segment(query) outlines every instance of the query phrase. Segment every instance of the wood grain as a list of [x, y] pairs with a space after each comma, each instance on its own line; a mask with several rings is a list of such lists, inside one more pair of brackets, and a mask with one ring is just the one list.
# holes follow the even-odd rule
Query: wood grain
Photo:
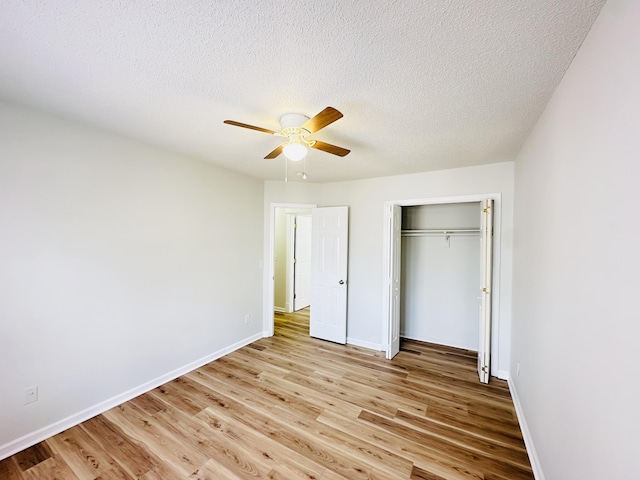
[[298, 480], [331, 480], [348, 479], [505, 480], [534, 479], [506, 382], [493, 378], [488, 386], [477, 381], [475, 352], [405, 340], [397, 357], [387, 362], [382, 352], [324, 342], [308, 336], [309, 309], [292, 314], [275, 314], [275, 337], [264, 338], [72, 428], [0, 462], [0, 478], [10, 480], [40, 479], [143, 480], [181, 479], [207, 480], [256, 478]]

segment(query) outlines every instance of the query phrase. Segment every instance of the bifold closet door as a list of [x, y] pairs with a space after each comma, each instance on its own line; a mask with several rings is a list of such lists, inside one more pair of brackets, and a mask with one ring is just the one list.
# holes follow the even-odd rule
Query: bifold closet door
[[389, 219], [390, 225], [389, 229], [391, 238], [389, 240], [390, 247], [389, 258], [387, 259], [388, 283], [389, 292], [388, 295], [389, 301], [388, 305], [389, 311], [389, 330], [387, 333], [388, 342], [389, 346], [386, 355], [386, 359], [391, 359], [399, 353], [400, 345], [400, 317], [401, 299], [400, 295], [401, 281], [401, 240], [402, 218], [402, 208], [398, 205], [392, 205]]
[[480, 338], [478, 352], [478, 372], [481, 383], [489, 383], [490, 374], [491, 319], [492, 279], [492, 271], [493, 257], [492, 253], [493, 243], [493, 200], [486, 199], [481, 202], [481, 263], [480, 268], [481, 272], [480, 285], [479, 332]]

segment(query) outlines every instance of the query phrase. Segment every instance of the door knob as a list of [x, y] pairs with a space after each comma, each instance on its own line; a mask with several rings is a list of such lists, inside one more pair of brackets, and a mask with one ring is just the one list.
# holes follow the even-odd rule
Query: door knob
[[340, 285], [344, 284], [344, 280], [340, 280], [339, 283]]

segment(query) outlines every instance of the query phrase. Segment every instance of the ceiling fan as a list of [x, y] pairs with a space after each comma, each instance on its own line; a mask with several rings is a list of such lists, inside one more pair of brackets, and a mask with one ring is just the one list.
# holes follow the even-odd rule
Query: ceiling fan
[[263, 158], [272, 159], [277, 157], [282, 153], [288, 159], [292, 161], [302, 160], [306, 155], [309, 147], [342, 157], [346, 156], [350, 150], [307, 137], [343, 117], [342, 113], [332, 107], [328, 106], [318, 114], [311, 118], [301, 114], [292, 113], [283, 115], [280, 120], [281, 128], [279, 132], [231, 120], [224, 120], [225, 124], [246, 128], [265, 133], [284, 137], [288, 139]]

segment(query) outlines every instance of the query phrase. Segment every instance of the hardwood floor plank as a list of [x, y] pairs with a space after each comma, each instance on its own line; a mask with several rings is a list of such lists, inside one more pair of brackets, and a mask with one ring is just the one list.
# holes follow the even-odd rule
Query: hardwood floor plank
[[[342, 432], [329, 429], [315, 421], [321, 409], [308, 409], [292, 408], [297, 403], [307, 403], [305, 398], [295, 395], [289, 395], [282, 393], [277, 403], [268, 395], [261, 395], [262, 387], [256, 386], [252, 394], [246, 389], [239, 389], [234, 387], [233, 391], [226, 392], [238, 403], [250, 406], [255, 411], [264, 414], [269, 418], [282, 418], [289, 417], [289, 423], [303, 428], [305, 432], [310, 433], [318, 439], [323, 440], [328, 444], [341, 444], [343, 450], [371, 465], [377, 465], [379, 469], [387, 472], [387, 476], [391, 478], [401, 471], [401, 478], [406, 478], [411, 469], [410, 463], [398, 456], [378, 448], [372, 445], [364, 444], [357, 439], [349, 436], [345, 436]], [[221, 415], [220, 410], [212, 408], [201, 412], [198, 417], [210, 410], [215, 410], [217, 415]], [[259, 385], [259, 381], [253, 385]]]
[[259, 340], [0, 462], [0, 480], [44, 479], [115, 480], [233, 480], [237, 479], [336, 480], [366, 479], [371, 480], [531, 480], [533, 476], [506, 382], [492, 378], [489, 386], [478, 383], [475, 352], [404, 339], [400, 353], [389, 362], [382, 352], [318, 340], [309, 336], [309, 308], [292, 314], [275, 314], [275, 336]]
[[52, 454], [45, 442], [41, 442], [33, 446], [16, 454], [15, 458], [19, 467], [23, 471], [28, 470], [42, 462], [52, 457]]
[[140, 477], [140, 480], [174, 480], [184, 478], [186, 478], [184, 473], [176, 468], [172, 465], [167, 463], [162, 463], [157, 466], [153, 468], [146, 473]]
[[388, 403], [377, 395], [371, 396], [371, 392], [367, 393], [363, 393], [358, 390], [348, 389], [333, 383], [330, 379], [322, 378], [312, 375], [304, 376], [293, 373], [286, 376], [285, 379], [291, 382], [325, 394], [337, 399], [353, 404], [361, 405], [371, 410], [390, 417], [394, 417], [398, 407], [392, 403]]
[[500, 474], [513, 475], [513, 480], [522, 479], [532, 479], [530, 469], [510, 464], [507, 459], [500, 457], [495, 457], [490, 454], [464, 447], [441, 437], [436, 437], [425, 432], [408, 427], [399, 422], [395, 422], [377, 414], [364, 410], [359, 417], [362, 420], [403, 438], [410, 439], [414, 442], [430, 449], [440, 455], [449, 457], [462, 464], [475, 464], [482, 470]]
[[99, 476], [94, 479], [96, 480], [133, 480], [133, 477], [126, 472], [118, 463], [114, 463], [111, 469], [105, 472]]
[[54, 455], [23, 472], [23, 478], [26, 480], [60, 479], [71, 480], [81, 480], [73, 472], [63, 458], [56, 455]]
[[526, 468], [529, 466], [529, 461], [526, 451], [520, 444], [516, 445], [513, 442], [505, 443], [474, 435], [456, 428], [434, 422], [427, 418], [422, 418], [399, 409], [396, 419], [406, 425], [410, 425], [432, 436], [446, 440], [468, 450], [473, 450], [481, 454], [488, 454], [494, 457], [498, 457], [516, 465]]
[[207, 370], [205, 374], [210, 372], [209, 383], [218, 385], [218, 388], [225, 388], [219, 381], [215, 374], [218, 373], [225, 376], [225, 381], [231, 379], [233, 382], [234, 387], [239, 387], [241, 391], [246, 392], [247, 401], [251, 401], [257, 393], [269, 403], [285, 404], [290, 408], [304, 414], [314, 417], [320, 413], [320, 409], [303, 400], [300, 395], [296, 395], [296, 393], [283, 388], [283, 383], [279, 381], [274, 384], [263, 381], [263, 375], [269, 375], [265, 372], [249, 380], [245, 380], [242, 376], [238, 376], [233, 364], [229, 365], [221, 363], [213, 370]]
[[220, 409], [210, 408], [198, 414], [199, 418], [212, 428], [222, 431], [231, 438], [239, 439], [245, 447], [254, 455], [262, 458], [266, 466], [270, 469], [267, 478], [271, 475], [280, 475], [284, 472], [296, 472], [295, 477], [310, 479], [319, 479], [325, 469], [320, 465], [304, 456], [294, 452], [277, 442], [269, 442], [268, 438], [251, 427], [236, 421], [234, 417], [228, 415]]
[[487, 438], [496, 441], [501, 441], [507, 444], [516, 443], [524, 447], [523, 439], [520, 431], [511, 424], [502, 424], [488, 417], [483, 417], [476, 414], [462, 413], [456, 411], [452, 411], [450, 407], [435, 406], [429, 403], [427, 409], [426, 417], [437, 422], [451, 426], [483, 438]]
[[192, 397], [185, 395], [185, 383], [181, 377], [168, 383], [156, 388], [152, 392], [155, 396], [167, 404], [180, 409], [191, 415], [195, 415], [207, 407], [207, 402], [195, 401]]
[[418, 467], [414, 466], [410, 476], [410, 480], [445, 480], [444, 478], [432, 473]]
[[[180, 431], [185, 438], [191, 438], [200, 451], [230, 471], [242, 478], [262, 478], [268, 473], [269, 469], [261, 455], [252, 455], [251, 451], [236, 442], [233, 436], [225, 435], [225, 431], [212, 427], [200, 418], [189, 415], [182, 410], [171, 407], [167, 411], [159, 413], [156, 416], [165, 423], [171, 423], [167, 427], [178, 435]], [[236, 404], [231, 400], [220, 397], [219, 404], [224, 408]]]
[[185, 377], [200, 383], [207, 389], [202, 390], [200, 394], [209, 394], [216, 391], [223, 393], [250, 405], [256, 403], [257, 393], [265, 397], [269, 403], [286, 403], [288, 407], [314, 417], [320, 412], [325, 409], [335, 410], [355, 418], [360, 413], [361, 408], [353, 404], [288, 381], [268, 371], [263, 371], [259, 377], [250, 382], [246, 382], [234, 375], [232, 371], [228, 371], [221, 367], [222, 373], [213, 368], [203, 368], [188, 374]]
[[[178, 471], [186, 475], [190, 475], [208, 460], [207, 456], [183, 441], [183, 437], [174, 436], [164, 428], [158, 420], [140, 410], [133, 403], [128, 402], [106, 412], [104, 416], [128, 435], [142, 443], [156, 456], [163, 459], [163, 464], [170, 464], [173, 471]], [[155, 470], [157, 475], [163, 471]]]
[[0, 479], [7, 480], [22, 480], [22, 476], [21, 471], [17, 463], [15, 456], [10, 457], [0, 461]]
[[364, 421], [348, 419], [325, 411], [317, 420], [342, 431], [346, 434], [351, 434], [367, 442], [394, 453], [413, 462], [413, 464], [437, 473], [447, 480], [483, 480], [483, 473], [472, 464], [467, 464], [457, 461], [414, 442], [414, 441], [380, 429]]
[[299, 418], [285, 421], [285, 417], [275, 418], [268, 414], [262, 413], [246, 406], [242, 403], [231, 399], [226, 399], [224, 407], [216, 406], [216, 412], [222, 408], [226, 409], [226, 413], [231, 416], [234, 420], [254, 429], [265, 437], [284, 446], [293, 452], [304, 456], [328, 469], [347, 476], [347, 478], [367, 478], [369, 466], [365, 463], [344, 453], [341, 448], [318, 441], [310, 431], [309, 424]]
[[152, 415], [158, 412], [163, 411], [167, 409], [166, 403], [159, 400], [151, 393], [148, 392], [133, 399], [130, 402], [146, 413]]
[[129, 437], [116, 426], [107, 420], [104, 415], [100, 415], [82, 423], [82, 427], [103, 449], [109, 452], [114, 459], [129, 475], [138, 478], [159, 464], [160, 460], [151, 454], [145, 446], [139, 444], [136, 440]]
[[79, 425], [48, 439], [46, 442], [54, 452], [64, 459], [74, 473], [81, 479], [93, 479], [107, 472], [112, 469], [115, 462], [111, 456], [83, 429]]
[[191, 475], [189, 476], [189, 480], [241, 480], [242, 478], [233, 472], [227, 469], [214, 460], [209, 460], [208, 462]]

